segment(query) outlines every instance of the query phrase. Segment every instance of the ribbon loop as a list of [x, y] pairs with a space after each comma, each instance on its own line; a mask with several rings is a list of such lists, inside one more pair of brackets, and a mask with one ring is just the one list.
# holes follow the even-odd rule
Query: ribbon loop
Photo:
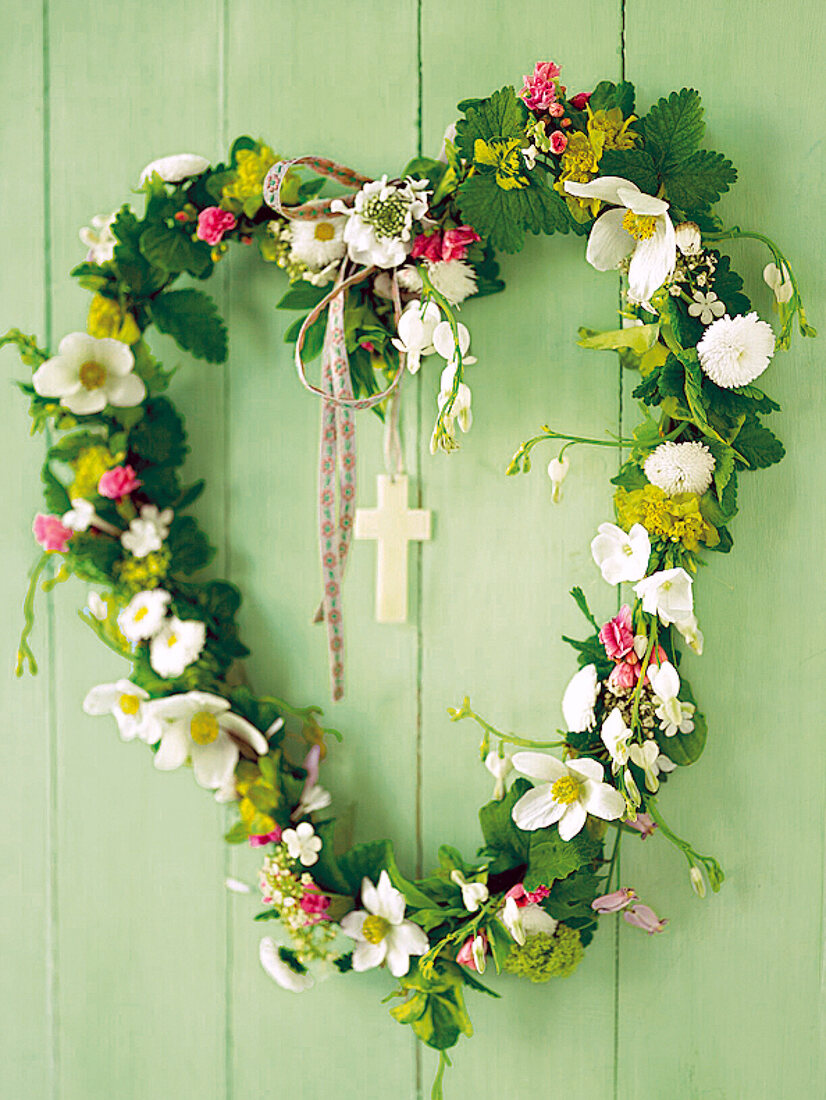
[[[310, 155], [288, 160], [278, 161], [269, 170], [263, 184], [263, 197], [265, 202], [280, 215], [290, 220], [315, 220], [330, 214], [332, 198], [311, 200], [300, 205], [282, 206], [280, 191], [284, 180], [289, 170], [296, 165], [304, 164], [313, 169], [317, 174], [331, 178], [348, 187], [358, 190], [372, 179], [329, 159]], [[353, 195], [340, 199], [347, 205], [351, 205], [354, 200]]]

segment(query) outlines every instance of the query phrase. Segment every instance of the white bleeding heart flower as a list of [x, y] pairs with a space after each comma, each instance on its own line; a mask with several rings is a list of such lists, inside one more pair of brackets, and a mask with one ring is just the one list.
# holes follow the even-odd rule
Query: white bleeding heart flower
[[397, 337], [392, 340], [393, 345], [401, 352], [406, 353], [406, 366], [411, 373], [417, 373], [421, 365], [421, 357], [433, 354], [435, 350], [433, 343], [434, 330], [441, 321], [441, 310], [432, 302], [423, 305], [419, 300], [410, 301], [399, 317]]

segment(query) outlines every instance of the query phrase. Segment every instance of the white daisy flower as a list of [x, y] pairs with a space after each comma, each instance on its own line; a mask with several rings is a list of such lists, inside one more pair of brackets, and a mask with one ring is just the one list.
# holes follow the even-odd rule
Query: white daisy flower
[[688, 307], [688, 312], [690, 316], [698, 318], [703, 325], [708, 325], [718, 318], [722, 317], [725, 312], [725, 305], [712, 290], [706, 293], [696, 289], [693, 293], [693, 301]]
[[314, 985], [314, 978], [306, 971], [300, 972], [280, 955], [280, 950], [271, 937], [265, 937], [260, 940], [259, 951], [259, 959], [263, 968], [267, 973], [279, 986], [288, 991], [298, 993], [305, 991]]
[[666, 442], [657, 447], [645, 460], [644, 469], [646, 476], [650, 482], [670, 495], [681, 493], [695, 493], [702, 496], [710, 487], [715, 466], [715, 460], [708, 447], [698, 441], [680, 443]]
[[476, 273], [472, 266], [461, 260], [434, 261], [427, 265], [428, 275], [435, 289], [452, 305], [458, 305], [467, 298], [476, 293]]
[[160, 630], [155, 634], [150, 643], [150, 665], [159, 676], [169, 679], [179, 677], [187, 667], [197, 660], [203, 649], [206, 638], [206, 625], [202, 622], [191, 620], [182, 621], [174, 615], [165, 620]]
[[410, 955], [421, 956], [427, 952], [429, 945], [428, 937], [419, 926], [404, 918], [405, 896], [393, 887], [386, 870], [382, 870], [377, 885], [365, 877], [362, 882], [361, 896], [364, 909], [348, 913], [340, 922], [341, 929], [347, 936], [356, 941], [352, 960], [354, 972], [365, 971], [386, 964], [394, 977], [402, 977], [408, 972]]
[[702, 369], [711, 380], [723, 388], [732, 388], [747, 385], [761, 375], [768, 366], [775, 349], [775, 337], [771, 326], [759, 318], [755, 311], [743, 316], [724, 316], [710, 325], [696, 347]]
[[174, 515], [172, 509], [159, 510], [155, 505], [143, 505], [140, 510], [140, 516], [132, 520], [128, 531], [124, 532], [121, 537], [121, 542], [124, 548], [138, 558], [146, 557], [150, 553], [161, 549], [166, 538]]
[[300, 823], [295, 829], [285, 829], [282, 834], [282, 842], [286, 845], [290, 858], [299, 860], [303, 866], [308, 867], [316, 863], [323, 843], [321, 838], [317, 836], [311, 823], [305, 821]]
[[118, 625], [121, 632], [128, 641], [133, 644], [152, 638], [161, 629], [166, 615], [167, 607], [171, 598], [170, 593], [159, 588], [138, 592], [118, 615]]
[[290, 222], [288, 231], [291, 244], [290, 257], [294, 261], [305, 264], [316, 273], [339, 260], [345, 255], [346, 247], [343, 236], [346, 219], [338, 217], [308, 221], [294, 220]]
[[98, 716], [111, 713], [115, 717], [122, 740], [131, 741], [137, 737], [149, 744], [156, 743], [161, 734], [160, 725], [153, 711], [149, 693], [124, 678], [113, 683], [99, 685], [91, 689], [85, 698], [82, 705], [85, 713], [94, 716]]
[[353, 263], [389, 269], [403, 264], [411, 247], [412, 229], [414, 222], [424, 217], [427, 211], [429, 194], [427, 180], [415, 180], [409, 177], [402, 183], [388, 183], [386, 174], [380, 179], [367, 184], [356, 194], [354, 208], [349, 208], [340, 200], [334, 200], [331, 206], [332, 212], [346, 216], [347, 222], [342, 235]]
[[58, 355], [46, 360], [35, 372], [32, 380], [35, 391], [41, 396], [59, 398], [61, 405], [80, 416], [102, 412], [108, 404], [117, 407], [132, 407], [141, 403], [146, 395], [146, 388], [143, 381], [133, 373], [135, 362], [133, 354], [127, 344], [112, 338], [96, 338], [80, 331], [64, 336], [58, 347]]
[[112, 231], [112, 226], [117, 217], [117, 211], [107, 215], [94, 215], [91, 220], [91, 227], [84, 227], [79, 230], [79, 237], [81, 241], [89, 250], [86, 260], [99, 264], [112, 260], [114, 255], [114, 250], [117, 244], [117, 240]]
[[175, 183], [202, 174], [209, 166], [209, 161], [204, 157], [194, 154], [183, 153], [168, 156], [154, 160], [144, 167], [140, 176], [140, 185], [144, 184], [156, 173], [164, 182]]

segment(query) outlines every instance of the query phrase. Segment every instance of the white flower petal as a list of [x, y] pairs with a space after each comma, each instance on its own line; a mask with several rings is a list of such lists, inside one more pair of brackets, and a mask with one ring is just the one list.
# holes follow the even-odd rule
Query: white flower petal
[[146, 387], [143, 381], [135, 374], [128, 374], [124, 377], [112, 379], [106, 390], [108, 398], [108, 403], [114, 407], [133, 407], [141, 403], [146, 395]]
[[548, 754], [537, 752], [518, 752], [512, 756], [512, 765], [516, 770], [532, 779], [544, 782], [553, 782], [566, 774], [566, 767], [560, 760]]
[[163, 730], [160, 747], [154, 756], [154, 766], [159, 770], [174, 770], [183, 765], [187, 758], [190, 748], [193, 743], [189, 735], [187, 722], [182, 721], [167, 724]]
[[604, 820], [615, 820], [623, 815], [626, 807], [623, 795], [613, 787], [606, 783], [587, 781], [582, 796], [582, 804], [587, 813]]
[[658, 219], [654, 233], [648, 239], [637, 243], [628, 271], [629, 296], [639, 302], [647, 302], [673, 272], [676, 262], [676, 242], [673, 224], [667, 214]]
[[603, 271], [615, 270], [624, 259], [634, 251], [635, 241], [623, 226], [624, 210], [620, 208], [606, 211], [597, 219], [591, 230], [586, 251], [586, 259], [596, 270]]
[[526, 792], [515, 804], [512, 811], [512, 819], [517, 827], [525, 831], [534, 831], [552, 824], [559, 820], [565, 810], [565, 806], [555, 802], [551, 795], [551, 786], [546, 784]]
[[223, 786], [234, 770], [239, 757], [238, 746], [221, 730], [216, 740], [204, 746], [193, 741], [189, 748], [196, 781], [202, 787], [213, 790]]
[[604, 768], [598, 761], [585, 757], [568, 761], [567, 766], [568, 770], [576, 773], [586, 779], [598, 783], [602, 782], [604, 774]]
[[387, 952], [387, 940], [386, 938], [377, 943], [357, 942], [353, 951], [352, 963], [354, 971], [361, 972], [380, 966], [384, 960]]
[[565, 808], [564, 812], [558, 823], [559, 837], [564, 841], [569, 841], [581, 831], [585, 823], [587, 816], [586, 810], [579, 801], [568, 804]]
[[639, 191], [635, 184], [621, 177], [611, 176], [602, 176], [585, 183], [566, 180], [564, 185], [566, 192], [577, 197], [588, 198], [596, 198], [615, 206], [623, 204], [618, 194], [621, 189], [631, 192]]

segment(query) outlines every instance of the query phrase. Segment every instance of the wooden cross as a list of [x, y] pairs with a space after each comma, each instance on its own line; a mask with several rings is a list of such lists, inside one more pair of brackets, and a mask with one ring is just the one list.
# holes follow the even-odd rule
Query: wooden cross
[[378, 507], [374, 509], [358, 509], [355, 516], [354, 537], [358, 539], [376, 539], [378, 544], [375, 616], [379, 623], [398, 623], [407, 621], [408, 599], [408, 542], [429, 540], [431, 536], [431, 512], [423, 509], [408, 509], [408, 480], [406, 475], [397, 475], [395, 479], [381, 473], [378, 477]]

